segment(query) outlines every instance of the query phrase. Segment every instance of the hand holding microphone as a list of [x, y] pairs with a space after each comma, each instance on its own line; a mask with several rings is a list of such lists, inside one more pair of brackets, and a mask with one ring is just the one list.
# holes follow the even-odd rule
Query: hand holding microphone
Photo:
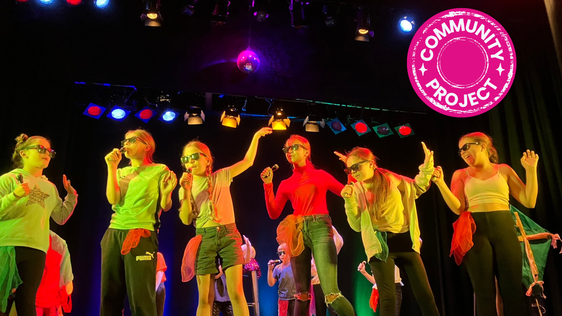
[[274, 260], [269, 260], [268, 265], [269, 269], [273, 269], [276, 264], [280, 264], [282, 261], [278, 259]]
[[187, 171], [183, 173], [181, 178], [180, 179], [180, 185], [184, 190], [189, 191], [191, 190], [192, 186], [193, 178], [192, 169], [187, 169]]
[[260, 178], [261, 176], [263, 182], [267, 184], [272, 182], [273, 172], [279, 169], [279, 166], [276, 164], [275, 163], [272, 167], [268, 167], [264, 169], [260, 175]]

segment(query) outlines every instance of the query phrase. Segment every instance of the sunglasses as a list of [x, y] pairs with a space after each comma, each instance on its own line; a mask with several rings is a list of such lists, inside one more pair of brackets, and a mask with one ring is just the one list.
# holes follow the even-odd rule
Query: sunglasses
[[183, 156], [180, 158], [183, 165], [184, 164], [188, 163], [192, 160], [197, 161], [195, 160], [199, 160], [201, 155], [207, 158], [209, 157], [205, 154], [201, 152], [199, 152], [187, 156]]
[[36, 146], [31, 146], [24, 149], [36, 149], [40, 154], [44, 154], [48, 152], [48, 155], [51, 157], [49, 158], [53, 158], [56, 156], [56, 152], [52, 149], [49, 149], [41, 145], [34, 145]]
[[356, 172], [360, 169], [360, 165], [366, 162], [368, 162], [371, 160], [366, 160], [354, 164], [349, 167], [343, 169], [347, 174], [351, 174], [352, 172]]
[[472, 145], [479, 145], [479, 142], [474, 142], [470, 143], [466, 143], [458, 150], [458, 154], [460, 157], [463, 151], [467, 151], [470, 147]]
[[282, 150], [285, 154], [289, 152], [289, 151], [293, 151], [293, 152], [299, 149], [299, 147], [301, 147], [306, 150], [308, 150], [307, 148], [300, 144], [293, 144], [293, 145], [285, 147], [282, 148]]
[[285, 251], [281, 251], [277, 252], [277, 255], [280, 256], [285, 254]]
[[121, 141], [121, 147], [125, 146], [126, 143], [132, 144], [134, 143], [138, 140], [145, 144], [147, 144], [147, 143], [138, 137], [135, 136], [135, 137], [128, 138]]

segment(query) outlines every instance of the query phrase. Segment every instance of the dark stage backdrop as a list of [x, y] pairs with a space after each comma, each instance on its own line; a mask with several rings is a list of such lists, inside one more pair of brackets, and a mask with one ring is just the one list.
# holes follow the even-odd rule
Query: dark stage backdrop
[[[355, 146], [368, 146], [380, 158], [379, 166], [413, 178], [423, 158], [420, 142], [424, 140], [435, 153], [436, 164], [443, 166], [447, 179], [464, 164], [456, 154], [459, 135], [478, 130], [489, 133], [494, 137], [502, 162], [510, 164], [523, 179], [525, 173], [519, 161], [524, 148], [535, 149], [539, 154], [539, 198], [535, 210], [520, 209], [551, 232], [562, 232], [562, 177], [560, 141], [562, 134], [562, 86], [543, 2], [521, 0], [509, 2], [459, 1], [399, 2], [402, 7], [415, 6], [424, 20], [444, 9], [466, 7], [481, 10], [496, 18], [508, 31], [514, 42], [518, 60], [517, 74], [513, 86], [503, 101], [488, 113], [469, 119], [448, 118], [427, 109], [413, 92], [407, 80], [404, 60], [409, 40], [379, 33], [373, 43], [356, 43], [348, 38], [348, 30], [331, 33], [310, 27], [311, 35], [288, 28], [288, 14], [271, 18], [273, 22], [253, 31], [256, 37], [252, 41], [265, 58], [263, 72], [249, 77], [240, 76], [231, 61], [246, 45], [247, 19], [232, 13], [233, 21], [227, 29], [211, 29], [196, 21], [181, 23], [157, 30], [138, 27], [138, 14], [129, 15], [124, 7], [101, 16], [91, 13], [85, 5], [73, 11], [65, 7], [49, 11], [33, 6], [33, 2], [19, 6], [2, 2], [0, 16], [2, 52], [0, 98], [0, 172], [8, 171], [15, 137], [22, 132], [49, 136], [58, 154], [45, 173], [64, 195], [61, 183], [62, 173], [68, 176], [79, 193], [79, 203], [74, 215], [65, 226], [51, 225], [69, 243], [75, 275], [74, 315], [97, 316], [99, 307], [100, 240], [109, 223], [111, 211], [104, 194], [106, 177], [103, 156], [118, 144], [127, 130], [143, 127], [153, 133], [157, 144], [155, 159], [181, 174], [179, 158], [183, 144], [196, 137], [208, 144], [216, 158], [215, 169], [230, 165], [243, 157], [253, 133], [267, 124], [264, 120], [244, 118], [240, 127], [234, 130], [220, 126], [217, 115], [210, 115], [203, 126], [187, 126], [181, 120], [168, 125], [154, 119], [146, 125], [132, 116], [121, 123], [105, 118], [98, 120], [83, 116], [83, 97], [73, 81], [90, 81], [137, 85], [141, 87], [321, 100], [424, 110], [426, 114], [386, 115], [390, 125], [408, 122], [413, 126], [416, 136], [400, 139], [396, 136], [379, 139], [373, 132], [359, 138], [352, 130], [335, 136], [328, 128], [316, 134], [306, 133], [297, 123], [286, 132], [279, 132], [262, 139], [254, 167], [236, 178], [231, 187], [239, 230], [250, 238], [257, 250], [257, 259], [265, 274], [267, 261], [276, 257], [275, 229], [280, 220], [272, 220], [267, 216], [259, 172], [277, 162], [281, 167], [274, 177], [275, 187], [292, 173], [280, 149], [289, 135], [295, 132], [308, 137], [312, 145], [312, 161], [318, 166], [345, 182], [341, 164], [331, 152], [348, 150]], [[465, 270], [448, 257], [453, 222], [458, 217], [449, 211], [435, 187], [418, 199], [420, 223], [424, 244], [422, 254], [431, 284], [442, 315], [472, 315], [472, 289]], [[173, 209], [163, 215], [159, 246], [168, 263], [168, 281], [167, 316], [195, 315], [197, 293], [195, 281], [183, 284], [179, 270], [184, 247], [194, 233], [194, 228], [182, 225], [177, 216], [178, 201], [175, 192]], [[355, 269], [365, 258], [359, 234], [352, 231], [347, 224], [341, 199], [329, 193], [328, 204], [335, 225], [343, 236], [345, 244], [339, 257], [339, 277], [342, 293], [351, 299], [360, 316], [369, 315], [368, 300], [371, 287]], [[550, 315], [562, 315], [561, 257], [551, 250], [545, 275], [546, 306]], [[276, 288], [269, 288], [264, 275], [259, 282], [262, 316], [276, 315]], [[406, 281], [403, 315], [421, 315]], [[388, 9], [379, 15], [390, 19], [389, 2], [383, 4]], [[288, 206], [281, 217], [291, 212]], [[68, 12], [82, 12], [75, 17]]]

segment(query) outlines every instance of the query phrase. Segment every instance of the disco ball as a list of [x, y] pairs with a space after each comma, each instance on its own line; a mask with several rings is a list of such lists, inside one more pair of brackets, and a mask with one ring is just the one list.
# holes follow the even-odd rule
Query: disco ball
[[251, 73], [255, 73], [258, 69], [260, 65], [260, 63], [259, 56], [254, 52], [250, 50], [245, 50], [240, 53], [237, 59], [237, 65], [238, 67], [242, 72], [250, 74]]

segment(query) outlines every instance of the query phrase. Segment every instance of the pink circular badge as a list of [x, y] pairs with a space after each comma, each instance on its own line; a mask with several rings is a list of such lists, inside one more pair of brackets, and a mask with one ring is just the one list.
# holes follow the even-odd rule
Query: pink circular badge
[[513, 44], [506, 30], [493, 18], [482, 12], [471, 9], [462, 8], [444, 11], [432, 17], [419, 28], [410, 45], [408, 55], [408, 72], [411, 84], [418, 95], [428, 106], [440, 113], [454, 117], [472, 117], [483, 113], [491, 109], [500, 102], [511, 87], [516, 69], [516, 57]]

